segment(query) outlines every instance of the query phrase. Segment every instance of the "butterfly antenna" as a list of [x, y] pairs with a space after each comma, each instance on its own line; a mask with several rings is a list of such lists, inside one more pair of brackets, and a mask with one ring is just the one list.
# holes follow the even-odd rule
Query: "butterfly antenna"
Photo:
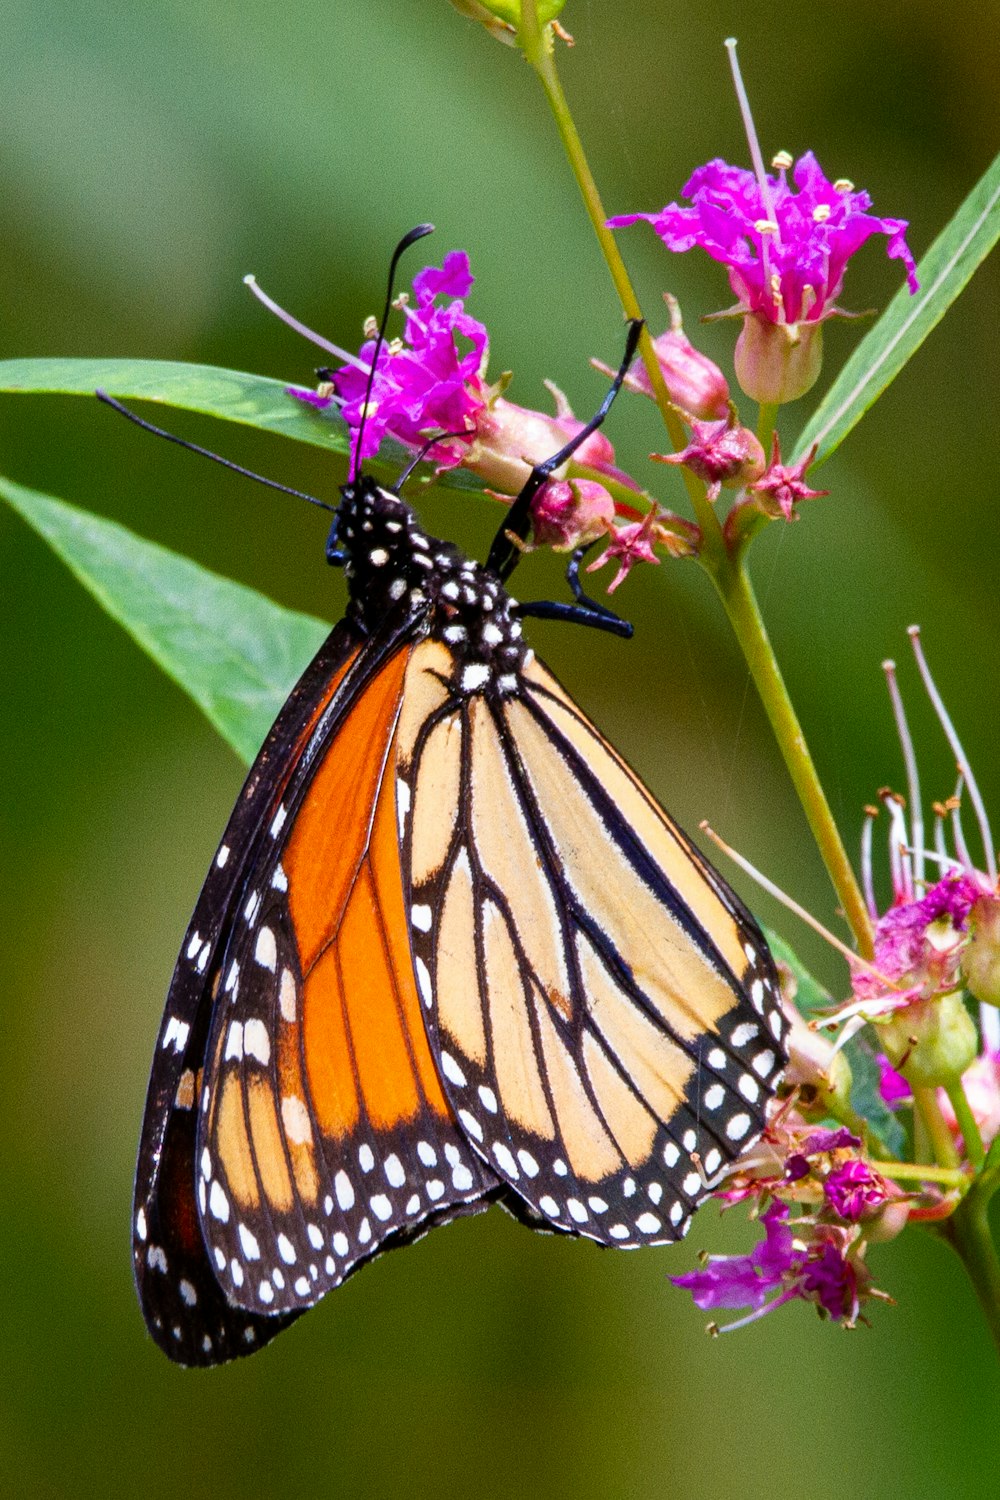
[[510, 540], [510, 533], [524, 541], [527, 537], [530, 525], [530, 510], [533, 499], [552, 472], [562, 465], [604, 421], [613, 402], [620, 390], [633, 360], [644, 324], [643, 319], [630, 320], [623, 359], [607, 393], [596, 413], [558, 452], [534, 467], [493, 540], [485, 567], [505, 581], [518, 561], [519, 551]]
[[208, 459], [232, 471], [272, 489], [300, 498], [319, 508], [333, 512], [336, 507], [313, 496], [260, 475], [214, 452], [182, 438], [176, 434], [160, 428], [140, 417], [103, 390], [99, 389], [95, 391], [97, 399], [117, 412], [142, 429], [156, 436], [167, 440]]
[[434, 226], [428, 222], [416, 226], [403, 236], [393, 252], [389, 268], [386, 298], [373, 353], [357, 435], [354, 461], [352, 465], [351, 482], [355, 482], [360, 473], [361, 465], [362, 440], [379, 357], [385, 342], [385, 333], [393, 302], [396, 269], [403, 253], [415, 242], [433, 232]]

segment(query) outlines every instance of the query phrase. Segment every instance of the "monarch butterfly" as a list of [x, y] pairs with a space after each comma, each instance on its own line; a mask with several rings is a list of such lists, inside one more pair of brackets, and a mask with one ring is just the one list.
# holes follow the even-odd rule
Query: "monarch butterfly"
[[625, 362], [599, 414], [565, 449], [534, 471], [483, 567], [424, 531], [400, 495], [357, 473], [342, 489], [327, 553], [346, 568], [349, 608], [290, 695], [260, 752], [229, 821], [182, 944], [156, 1046], [139, 1149], [133, 1212], [133, 1262], [143, 1314], [156, 1343], [178, 1363], [205, 1366], [253, 1352], [375, 1254], [499, 1201], [528, 1225], [624, 1248], [679, 1239], [714, 1173], [757, 1136], [786, 1056], [775, 968], [755, 919], [524, 643], [521, 615], [560, 612], [605, 625], [615, 618], [599, 606], [516, 606], [503, 585], [517, 558], [508, 531], [526, 535], [529, 500], [549, 472], [602, 420], [635, 352], [636, 325]]

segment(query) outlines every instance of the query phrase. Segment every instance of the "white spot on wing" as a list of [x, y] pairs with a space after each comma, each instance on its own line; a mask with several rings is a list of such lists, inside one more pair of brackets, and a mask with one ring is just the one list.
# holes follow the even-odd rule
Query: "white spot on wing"
[[275, 938], [272, 930], [267, 926], [260, 928], [255, 947], [255, 957], [258, 964], [272, 972], [275, 972], [277, 954]]
[[212, 1183], [209, 1195], [209, 1208], [213, 1216], [221, 1222], [228, 1222], [230, 1213], [229, 1202], [219, 1181], [215, 1179]]
[[243, 1034], [244, 1055], [252, 1057], [263, 1066], [267, 1066], [270, 1060], [270, 1043], [267, 1028], [263, 1020], [255, 1017], [244, 1022]]
[[334, 1191], [338, 1204], [342, 1211], [347, 1211], [352, 1207], [355, 1201], [355, 1195], [353, 1187], [345, 1171], [341, 1169], [336, 1175], [334, 1182]]
[[248, 1260], [258, 1260], [260, 1256], [259, 1244], [255, 1236], [245, 1224], [240, 1223], [238, 1227], [239, 1240], [244, 1254]]
[[441, 1069], [445, 1077], [456, 1087], [464, 1087], [467, 1081], [464, 1073], [458, 1064], [448, 1052], [442, 1050], [439, 1055], [440, 1057]]
[[190, 1029], [188, 1023], [182, 1021], [174, 1016], [170, 1016], [162, 1039], [161, 1048], [172, 1046], [174, 1050], [178, 1054], [182, 1052], [186, 1044]]

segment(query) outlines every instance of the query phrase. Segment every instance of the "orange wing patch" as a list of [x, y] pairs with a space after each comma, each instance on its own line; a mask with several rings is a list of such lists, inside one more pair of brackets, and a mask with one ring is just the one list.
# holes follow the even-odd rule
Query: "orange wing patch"
[[243, 926], [228, 956], [221, 1011], [208, 1047], [207, 1105], [199, 1138], [201, 1220], [226, 1296], [243, 1308], [277, 1312], [308, 1305], [337, 1283], [387, 1236], [411, 1233], [425, 1220], [470, 1210], [496, 1184], [468, 1147], [442, 1090], [420, 1006], [404, 904], [396, 804], [397, 734], [409, 648], [399, 650], [359, 692], [323, 746], [304, 745], [308, 774], [300, 786], [293, 777], [270, 826], [274, 855], [259, 867], [260, 889], [247, 893]]

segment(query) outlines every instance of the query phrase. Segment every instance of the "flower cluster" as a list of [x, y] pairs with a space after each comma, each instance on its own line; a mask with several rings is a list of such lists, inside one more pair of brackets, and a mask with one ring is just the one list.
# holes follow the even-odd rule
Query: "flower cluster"
[[[954, 727], [929, 671], [916, 626], [909, 633], [920, 674], [960, 770], [955, 795], [934, 805], [933, 849], [925, 848], [925, 827], [916, 757], [892, 661], [883, 663], [908, 773], [908, 798], [884, 789], [880, 796], [889, 816], [889, 859], [892, 893], [888, 906], [879, 912], [872, 863], [872, 828], [877, 809], [868, 809], [862, 844], [862, 880], [874, 929], [873, 964], [854, 968], [851, 1000], [834, 1017], [851, 1029], [869, 1020], [877, 1026], [881, 1050], [907, 1087], [958, 1087], [980, 1051], [980, 1035], [962, 993], [966, 990], [981, 1003], [980, 1020], [984, 1050], [980, 1063], [992, 1077], [989, 1055], [1000, 1050], [1000, 1030], [996, 1009], [1000, 971], [1000, 898], [992, 836], [982, 799]], [[966, 788], [976, 813], [985, 869], [975, 867], [962, 826], [962, 793]], [[936, 879], [928, 879], [928, 866], [935, 870]]]
[[752, 1200], [765, 1232], [764, 1238], [746, 1255], [708, 1256], [698, 1270], [669, 1278], [673, 1284], [689, 1292], [701, 1310], [749, 1308], [749, 1315], [725, 1326], [727, 1331], [745, 1325], [795, 1299], [812, 1302], [821, 1314], [850, 1327], [858, 1321], [864, 1301], [885, 1295], [874, 1288], [864, 1256], [869, 1242], [896, 1232], [905, 1224], [906, 1206], [901, 1194], [858, 1153], [862, 1141], [847, 1128], [817, 1128], [809, 1124], [789, 1101], [772, 1108], [771, 1119], [758, 1145], [737, 1166], [717, 1195], [726, 1204]]
[[834, 315], [846, 315], [836, 304], [849, 260], [873, 234], [887, 236], [887, 257], [903, 261], [911, 294], [918, 290], [915, 264], [906, 242], [907, 221], [873, 216], [870, 197], [845, 179], [829, 182], [812, 152], [806, 152], [794, 165], [791, 184], [787, 175], [793, 159], [782, 152], [772, 162], [778, 175], [752, 172], [715, 159], [696, 169], [683, 190], [691, 204], [670, 203], [657, 213], [630, 213], [609, 219], [612, 228], [647, 220], [670, 251], [682, 253], [697, 246], [726, 267], [737, 304], [719, 317], [743, 315], [744, 321], [735, 352], [736, 375], [743, 390], [755, 400], [772, 405], [794, 400], [810, 389], [819, 375], [822, 358], [821, 323]]

